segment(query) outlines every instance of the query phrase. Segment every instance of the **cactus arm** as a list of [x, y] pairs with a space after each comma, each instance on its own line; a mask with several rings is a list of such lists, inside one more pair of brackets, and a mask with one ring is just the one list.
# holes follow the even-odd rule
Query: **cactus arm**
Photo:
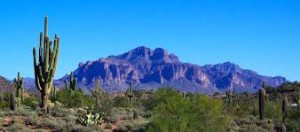
[[44, 34], [47, 35], [48, 35], [48, 17], [46, 16], [44, 20]]
[[39, 80], [41, 83], [45, 83], [45, 81], [44, 77], [45, 77], [43, 73], [44, 73], [42, 67], [40, 66], [38, 66], [38, 74]]
[[[49, 39], [47, 36], [46, 41], [47, 42], [43, 45], [45, 45], [44, 52], [45, 50], [44, 63], [43, 68], [44, 74], [48, 72], [49, 68], [48, 70], [49, 66]], [[47, 78], [47, 76], [44, 77]]]
[[[35, 80], [36, 86], [39, 92], [40, 91], [41, 93], [42, 90], [39, 79], [39, 74], [38, 67], [36, 59], [36, 48], [33, 48], [33, 52], [34, 66]], [[43, 59], [41, 57], [41, 50], [38, 51], [40, 51], [39, 54], [40, 52], [39, 59], [39, 60]]]
[[[56, 52], [57, 47], [55, 46], [56, 40], [56, 39], [54, 39], [54, 47], [53, 51], [50, 47], [50, 54], [51, 54], [50, 59], [50, 65], [53, 66], [55, 60]], [[51, 47], [53, 46], [49, 46]], [[52, 66], [52, 68], [53, 68], [53, 67]]]
[[50, 78], [53, 78], [56, 71], [58, 61], [59, 47], [58, 49], [59, 45], [59, 41], [58, 40], [57, 44], [54, 45], [54, 51], [52, 51], [56, 53], [53, 54], [54, 58], [54, 63], [53, 61], [51, 66], [52, 67], [50, 76], [52, 77]]
[[74, 85], [75, 90], [77, 87], [77, 83], [78, 81], [76, 77], [75, 79], [74, 82], [75, 80]]
[[[39, 48], [39, 62], [43, 62], [43, 53], [42, 48]], [[42, 47], [43, 41], [43, 34], [41, 31], [40, 36], [40, 47]]]

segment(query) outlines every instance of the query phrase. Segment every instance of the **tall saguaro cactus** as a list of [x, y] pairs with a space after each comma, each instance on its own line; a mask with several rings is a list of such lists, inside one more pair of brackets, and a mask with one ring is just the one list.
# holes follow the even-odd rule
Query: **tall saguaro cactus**
[[231, 90], [227, 90], [229, 91], [226, 91], [226, 95], [227, 101], [229, 104], [230, 105], [232, 105], [233, 100], [232, 99], [233, 94], [232, 94]]
[[71, 96], [74, 96], [74, 91], [76, 90], [77, 84], [77, 78], [74, 78], [74, 76], [73, 72], [71, 72], [70, 77], [70, 84]]
[[286, 123], [287, 111], [288, 99], [286, 95], [284, 95], [282, 101], [282, 122], [285, 123]]
[[133, 90], [132, 86], [132, 82], [130, 82], [130, 86], [126, 93], [126, 95], [129, 99], [129, 101], [132, 101], [132, 99], [134, 95], [133, 96], [133, 92], [132, 88]]
[[10, 95], [10, 101], [9, 99], [10, 106], [10, 110], [14, 111], [16, 107], [15, 101], [16, 103], [15, 98], [15, 94], [13, 91]]
[[50, 95], [51, 93], [51, 100], [55, 102], [57, 98], [56, 97], [57, 92], [56, 87], [55, 85], [51, 90]]
[[101, 104], [101, 98], [103, 98], [104, 94], [105, 94], [101, 87], [100, 80], [98, 79], [95, 81], [94, 88], [95, 86], [94, 90], [90, 90], [92, 96], [95, 100], [96, 101], [96, 105], [100, 106], [98, 107], [102, 107]]
[[259, 92], [259, 108], [260, 120], [263, 120], [264, 119], [264, 115], [265, 101], [266, 92], [264, 88], [262, 88]]
[[16, 96], [18, 99], [19, 97], [22, 102], [23, 100], [23, 92], [24, 92], [23, 88], [22, 84], [23, 86], [23, 77], [21, 77], [19, 71], [18, 74], [17, 78], [14, 79], [14, 85], [16, 89]]
[[36, 52], [36, 48], [33, 48], [34, 69], [36, 86], [41, 95], [41, 102], [40, 107], [44, 110], [46, 110], [48, 105], [50, 92], [53, 86], [53, 78], [55, 74], [56, 70], [59, 51], [59, 46], [60, 40], [58, 36], [56, 34], [54, 39], [53, 46], [48, 35], [48, 19], [49, 18], [45, 17], [44, 24], [44, 34], [42, 31], [40, 34], [40, 42], [38, 54], [38, 58], [37, 59]]
[[300, 114], [300, 88], [298, 88], [298, 93], [297, 106], [298, 111]]

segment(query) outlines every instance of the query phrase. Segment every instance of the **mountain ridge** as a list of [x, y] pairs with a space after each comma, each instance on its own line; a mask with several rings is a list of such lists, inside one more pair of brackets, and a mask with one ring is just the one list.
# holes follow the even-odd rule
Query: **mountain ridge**
[[[181, 62], [176, 54], [169, 54], [168, 51], [161, 48], [157, 48], [153, 50], [145, 46], [141, 46], [119, 55], [113, 55], [93, 61], [88, 61], [85, 63], [79, 63], [78, 68], [74, 71], [74, 75], [78, 78], [79, 86], [85, 90], [86, 90], [92, 86], [96, 79], [100, 79], [101, 82], [105, 90], [111, 92], [118, 92], [126, 90], [131, 81], [138, 89], [148, 90], [155, 89], [159, 87], [173, 87], [180, 91], [187, 92], [212, 93], [215, 92], [223, 92], [229, 89], [240, 92], [247, 91], [257, 91], [261, 86], [264, 81], [271, 86], [278, 86], [288, 81], [283, 77], [277, 76], [271, 77], [260, 75], [252, 70], [242, 69], [240, 66], [230, 62], [221, 63], [214, 65], [209, 65], [201, 66], [194, 64]], [[68, 76], [64, 76], [55, 83], [63, 87], [62, 82], [68, 80]]]

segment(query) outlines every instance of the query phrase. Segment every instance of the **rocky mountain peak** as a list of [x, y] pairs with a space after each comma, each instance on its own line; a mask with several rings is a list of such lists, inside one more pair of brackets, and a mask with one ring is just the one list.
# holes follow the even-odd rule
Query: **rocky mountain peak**
[[[83, 88], [87, 88], [93, 85], [93, 83], [96, 79], [100, 79], [104, 89], [110, 92], [117, 92], [126, 90], [129, 84], [128, 82], [134, 82], [135, 87], [146, 90], [154, 89], [165, 86], [176, 88], [178, 90], [188, 92], [199, 92], [204, 93], [223, 92], [228, 89], [234, 89], [237, 91], [254, 91], [260, 88], [263, 81], [267, 82], [271, 86], [277, 86], [287, 81], [282, 77], [273, 77], [275, 78], [260, 75], [253, 71], [243, 69], [239, 66], [231, 62], [227, 62], [214, 65], [207, 65], [202, 67], [194, 64], [184, 63], [180, 62], [177, 56], [173, 54], [169, 54], [167, 50], [161, 48], [157, 48], [153, 50], [144, 46], [141, 46], [120, 55], [115, 56], [111, 56], [94, 61], [87, 61], [85, 64], [81, 63], [79, 65], [80, 67], [74, 71], [75, 77], [77, 77], [79, 81], [79, 86]], [[62, 81], [68, 79], [68, 76], [59, 79]]]

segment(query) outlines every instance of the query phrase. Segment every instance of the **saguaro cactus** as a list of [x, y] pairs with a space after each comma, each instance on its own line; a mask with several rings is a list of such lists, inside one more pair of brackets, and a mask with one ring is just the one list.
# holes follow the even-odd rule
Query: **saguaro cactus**
[[282, 122], [285, 123], [286, 121], [287, 113], [288, 99], [286, 95], [284, 95], [282, 102]]
[[55, 74], [57, 66], [59, 50], [59, 46], [60, 40], [58, 36], [56, 34], [54, 39], [53, 46], [48, 35], [48, 19], [49, 18], [45, 17], [44, 26], [44, 34], [42, 31], [40, 34], [40, 42], [38, 55], [38, 59], [37, 60], [36, 52], [36, 48], [33, 48], [34, 69], [36, 86], [41, 96], [41, 103], [40, 107], [44, 110], [47, 110], [47, 108], [49, 100], [49, 95], [53, 86], [53, 78]]
[[229, 104], [230, 105], [232, 105], [233, 100], [232, 99], [233, 95], [231, 91], [232, 90], [228, 90], [227, 92], [226, 90], [226, 97]]
[[130, 86], [127, 91], [126, 94], [126, 95], [129, 99], [129, 101], [132, 101], [132, 99], [134, 95], [133, 96], [133, 92], [132, 88], [133, 90], [132, 86], [132, 82], [130, 82]]
[[16, 103], [15, 98], [15, 93], [11, 93], [10, 96], [10, 101], [9, 99], [10, 106], [10, 110], [13, 110], [11, 111], [15, 110], [16, 106], [15, 101]]
[[300, 113], [300, 87], [298, 90], [298, 94], [297, 105], [298, 112]]
[[259, 92], [259, 108], [260, 120], [263, 120], [264, 119], [264, 115], [265, 101], [266, 92], [264, 88], [262, 88]]
[[3, 92], [4, 91], [0, 91], [0, 102], [3, 101], [4, 101]]
[[100, 81], [101, 80], [97, 79], [94, 85], [94, 90], [90, 90], [92, 96], [95, 100], [96, 106], [102, 107], [101, 104], [102, 104], [101, 99], [102, 97], [103, 99], [104, 94], [105, 94], [101, 87]]
[[74, 96], [74, 91], [76, 90], [77, 84], [77, 78], [74, 78], [74, 76], [73, 72], [71, 72], [70, 77], [70, 86], [69, 84], [71, 92], [71, 96]]
[[23, 100], [23, 92], [24, 92], [23, 88], [22, 84], [23, 86], [23, 78], [21, 77], [19, 71], [18, 74], [17, 78], [14, 79], [14, 85], [16, 89], [16, 95], [15, 96], [21, 100], [22, 102]]
[[57, 89], [56, 91], [56, 87], [55, 85], [51, 91], [51, 100], [55, 102], [56, 100], [56, 95]]

